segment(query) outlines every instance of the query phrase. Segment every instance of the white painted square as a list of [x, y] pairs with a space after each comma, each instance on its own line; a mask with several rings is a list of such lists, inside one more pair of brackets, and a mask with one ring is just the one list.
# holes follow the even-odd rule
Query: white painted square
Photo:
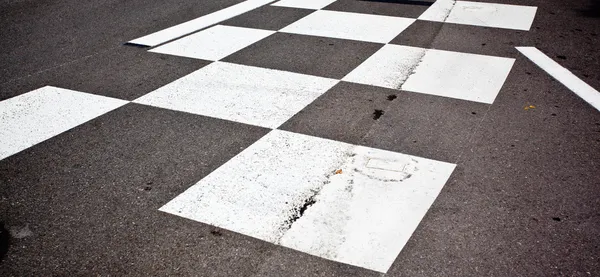
[[427, 50], [422, 48], [410, 47], [397, 45], [387, 44], [366, 60], [342, 79], [344, 81], [396, 89], [399, 89], [411, 74], [424, 55]]
[[50, 138], [124, 105], [128, 103], [127, 101], [60, 88], [47, 86], [0, 102], [0, 160], [8, 157]]
[[402, 86], [403, 90], [448, 97], [490, 104], [492, 104], [502, 87], [511, 70], [515, 60], [511, 58], [507, 58], [472, 54], [429, 49], [426, 52], [421, 62], [415, 69], [414, 74], [410, 76]]
[[276, 32], [273, 31], [248, 28], [218, 25], [199, 32], [155, 48], [148, 51], [152, 52], [214, 61], [219, 60], [236, 52]]
[[310, 9], [316, 10], [321, 9], [336, 1], [337, 0], [282, 0], [274, 3], [272, 6], [278, 6], [295, 8]]
[[282, 124], [336, 84], [338, 80], [270, 69], [254, 67], [222, 62], [215, 62], [135, 100], [134, 102], [168, 109], [181, 111], [249, 124], [269, 128], [275, 128]]
[[[165, 205], [160, 210], [169, 213], [216, 226], [328, 259], [386, 273], [389, 268], [420, 222], [450, 176], [456, 165], [417, 157], [278, 130], [274, 130], [262, 138]], [[385, 169], [367, 167], [371, 160], [377, 160], [377, 166], [385, 165]]]
[[514, 59], [481, 55], [395, 45], [386, 45], [342, 79], [346, 81], [403, 90], [491, 104], [495, 99], [503, 85], [514, 63]]
[[427, 10], [418, 17], [419, 20], [435, 21], [440, 22], [444, 22], [447, 17], [452, 9], [456, 1], [454, 0], [436, 0]]
[[440, 0], [435, 3], [423, 14], [418, 19], [460, 24], [500, 28], [522, 30], [526, 31], [530, 29], [538, 7], [477, 2], [463, 1], [456, 1], [452, 7], [452, 1], [446, 0]]
[[279, 31], [290, 33], [318, 36], [337, 38], [355, 40], [382, 43], [387, 43], [393, 39], [415, 21], [415, 19], [376, 15], [354, 13], [333, 11], [319, 10], [287, 26]]

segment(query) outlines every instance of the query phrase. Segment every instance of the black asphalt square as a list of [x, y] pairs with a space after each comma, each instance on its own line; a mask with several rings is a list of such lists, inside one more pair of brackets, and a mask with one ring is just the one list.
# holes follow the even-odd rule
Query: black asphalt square
[[284, 33], [276, 33], [223, 59], [223, 61], [266, 68], [276, 69], [318, 76], [341, 79], [384, 45], [381, 44], [349, 40]]
[[[129, 46], [121, 46], [114, 52], [92, 57], [76, 63], [72, 66], [58, 69], [50, 73], [48, 84], [54, 86], [107, 96], [127, 100], [133, 100], [196, 70], [210, 63], [209, 61], [152, 53], [140, 48]], [[66, 75], [70, 78], [59, 78], [58, 75]]]
[[302, 18], [313, 12], [312, 10], [300, 9], [267, 5], [248, 12], [230, 19], [222, 22], [221, 24], [224, 25], [236, 26], [248, 28], [253, 28], [277, 31]]
[[467, 145], [472, 132], [479, 123], [490, 105], [461, 100], [345, 82], [341, 82], [281, 126], [280, 129], [361, 145], [450, 162], [454, 162]]
[[394, 44], [436, 49], [467, 53], [506, 57], [517, 57], [519, 54], [515, 47], [516, 46], [530, 45], [535, 44], [535, 39], [526, 32], [518, 30], [514, 30], [458, 24], [418, 20], [410, 26], [389, 43]]
[[47, 85], [89, 93], [126, 100], [133, 100], [190, 73], [210, 63], [209, 61], [152, 53], [140, 48], [129, 46], [119, 46], [111, 51], [91, 56], [75, 61], [67, 66], [57, 67], [31, 75], [24, 79], [13, 80], [0, 86], [0, 100], [10, 98]]
[[426, 11], [433, 2], [434, 1], [404, 0], [339, 0], [324, 8], [324, 10], [329, 10], [360, 13], [411, 18], [418, 18], [422, 13]]

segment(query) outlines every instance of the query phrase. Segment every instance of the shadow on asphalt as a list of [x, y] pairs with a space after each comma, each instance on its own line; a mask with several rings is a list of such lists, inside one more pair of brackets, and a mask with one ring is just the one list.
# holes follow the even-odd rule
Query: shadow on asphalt
[[590, 4], [587, 9], [583, 10], [579, 10], [579, 14], [585, 17], [589, 17], [600, 18], [600, 0], [590, 0], [591, 3]]

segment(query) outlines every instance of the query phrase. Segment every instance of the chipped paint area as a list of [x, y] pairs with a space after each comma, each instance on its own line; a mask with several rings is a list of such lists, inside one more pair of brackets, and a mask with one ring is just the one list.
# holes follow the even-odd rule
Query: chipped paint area
[[278, 130], [274, 130], [168, 203], [159, 210], [281, 245], [321, 257], [382, 272], [387, 271], [437, 196], [456, 165], [392, 152]]
[[279, 244], [301, 251], [325, 258], [358, 266], [381, 272], [386, 272], [397, 256], [440, 191], [453, 169], [454, 165], [387, 151], [359, 146], [353, 146], [344, 164], [340, 166], [344, 173], [330, 176], [328, 184], [314, 197], [314, 202], [284, 235]]

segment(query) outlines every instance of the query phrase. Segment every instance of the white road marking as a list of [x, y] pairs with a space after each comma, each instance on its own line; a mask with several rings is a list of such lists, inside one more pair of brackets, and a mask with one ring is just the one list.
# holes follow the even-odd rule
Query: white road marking
[[266, 30], [247, 28], [218, 25], [153, 49], [150, 52], [160, 53], [173, 55], [214, 61], [219, 60], [268, 36], [276, 32]]
[[420, 64], [416, 68], [414, 74], [410, 76], [402, 86], [403, 90], [448, 97], [484, 103], [492, 104], [500, 91], [507, 77], [511, 70], [515, 60], [511, 58], [507, 58], [429, 49], [428, 49]]
[[[162, 207], [162, 211], [223, 228], [328, 259], [381, 272], [387, 271], [434, 201], [454, 169], [455, 165], [437, 161], [278, 130], [273, 130], [268, 134]], [[374, 159], [386, 161], [388, 165], [402, 165], [402, 170], [385, 170], [366, 167], [368, 161]]]
[[215, 62], [137, 99], [133, 102], [169, 109], [181, 111], [270, 128], [275, 128], [282, 124], [336, 84], [338, 80], [270, 69], [254, 67], [222, 62]]
[[342, 79], [346, 81], [422, 93], [478, 102], [492, 104], [503, 85], [514, 63], [514, 59], [481, 55], [395, 45], [386, 45]]
[[345, 81], [383, 87], [390, 88], [399, 89], [412, 73], [417, 64], [419, 63], [427, 50], [422, 48], [410, 47], [388, 44], [383, 47], [348, 74], [341, 80]]
[[282, 0], [272, 4], [270, 5], [274, 6], [278, 6], [296, 8], [311, 9], [318, 10], [323, 8], [336, 1], [337, 0]]
[[427, 10], [418, 17], [419, 20], [423, 20], [440, 22], [444, 22], [450, 13], [456, 1], [454, 0], [436, 0]]
[[128, 42], [133, 44], [142, 45], [153, 47], [178, 38], [192, 33], [236, 16], [260, 7], [275, 1], [276, 0], [248, 0], [232, 6], [192, 20], [180, 24], [133, 40]]
[[365, 14], [319, 10], [295, 22], [279, 31], [282, 32], [347, 39], [383, 43], [387, 43], [393, 39], [415, 21], [415, 19], [396, 17]]
[[523, 30], [528, 31], [533, 23], [537, 9], [537, 7], [489, 3], [458, 1], [457, 2], [445, 22], [490, 27]]
[[533, 62], [580, 97], [595, 108], [600, 111], [600, 92], [589, 85], [580, 79], [568, 70], [547, 56], [535, 47], [516, 47], [516, 49]]
[[462, 24], [489, 27], [522, 30], [528, 31], [533, 23], [537, 9], [538, 7], [477, 2], [444, 0], [438, 0], [428, 10], [418, 18], [424, 20]]
[[128, 103], [127, 101], [70, 90], [47, 86], [0, 102], [0, 160], [8, 157], [50, 138], [124, 105]]

